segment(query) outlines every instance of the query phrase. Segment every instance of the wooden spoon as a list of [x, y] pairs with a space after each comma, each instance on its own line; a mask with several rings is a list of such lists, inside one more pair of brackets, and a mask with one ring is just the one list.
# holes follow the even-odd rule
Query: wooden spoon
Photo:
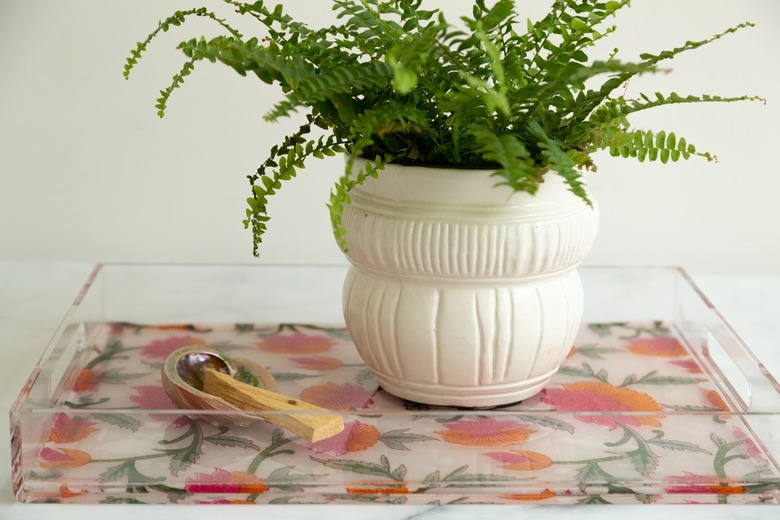
[[325, 409], [289, 396], [245, 384], [226, 374], [209, 367], [205, 373], [203, 391], [221, 398], [240, 409], [251, 412], [294, 412], [289, 414], [256, 414], [261, 418], [288, 430], [311, 442], [315, 442], [329, 438], [341, 432], [345, 428], [342, 417]]
[[[196, 345], [179, 349], [166, 358], [162, 371], [162, 381], [165, 391], [178, 407], [187, 409], [224, 411], [224, 414], [210, 414], [203, 417], [216, 424], [233, 424], [245, 426], [259, 419], [263, 419], [286, 429], [309, 441], [314, 442], [336, 435], [345, 428], [340, 414], [326, 413], [330, 411], [277, 392], [276, 380], [261, 365], [242, 358], [229, 358], [218, 350], [204, 345]], [[258, 411], [291, 412], [287, 414], [274, 413], [264, 414], [253, 413]]]

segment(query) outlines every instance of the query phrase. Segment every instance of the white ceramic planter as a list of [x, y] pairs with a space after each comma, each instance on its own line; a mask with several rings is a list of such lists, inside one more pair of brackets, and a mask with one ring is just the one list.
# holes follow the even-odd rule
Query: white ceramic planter
[[591, 247], [597, 231], [599, 213], [570, 192], [562, 177], [548, 173], [536, 196], [515, 192], [505, 186], [495, 187], [498, 180], [485, 170], [456, 170], [389, 165], [378, 175], [353, 190], [343, 218], [351, 267], [344, 285], [343, 302], [346, 325], [357, 349], [384, 389], [400, 397], [422, 403], [474, 407], [488, 407], [516, 402], [537, 393], [556, 371], [572, 346], [581, 319], [583, 304], [582, 286], [576, 268]]

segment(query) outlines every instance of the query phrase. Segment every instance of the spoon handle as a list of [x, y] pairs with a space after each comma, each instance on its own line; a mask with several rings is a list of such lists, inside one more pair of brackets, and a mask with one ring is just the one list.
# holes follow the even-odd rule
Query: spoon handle
[[296, 413], [285, 414], [257, 414], [263, 419], [288, 430], [306, 440], [312, 442], [316, 442], [333, 436], [341, 432], [344, 428], [343, 418], [339, 415], [332, 413], [297, 413], [298, 412], [328, 412], [330, 411], [295, 398], [242, 383], [229, 375], [221, 373], [212, 369], [208, 369], [205, 374], [203, 391], [207, 393], [221, 398], [240, 409], [251, 412], [266, 411], [287, 411]]

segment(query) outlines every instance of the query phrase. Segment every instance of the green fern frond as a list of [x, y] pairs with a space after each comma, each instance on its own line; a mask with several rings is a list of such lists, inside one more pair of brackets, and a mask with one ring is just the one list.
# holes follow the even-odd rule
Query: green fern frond
[[141, 42], [137, 42], [135, 49], [130, 51], [130, 55], [126, 60], [123, 72], [123, 76], [128, 80], [132, 70], [137, 64], [142, 55], [147, 49], [148, 45], [162, 32], [167, 32], [171, 26], [181, 26], [189, 16], [206, 17], [212, 19], [240, 41], [244, 37], [223, 19], [218, 18], [216, 14], [203, 7], [194, 9], [182, 11], [177, 11], [171, 16], [159, 22], [157, 28], [147, 36], [145, 40]]
[[542, 170], [534, 161], [524, 144], [515, 136], [511, 134], [498, 135], [490, 129], [482, 126], [474, 125], [469, 130], [479, 147], [478, 151], [484, 159], [498, 165], [495, 175], [504, 179], [500, 184], [507, 185], [518, 191], [526, 191], [532, 194], [537, 191], [539, 179], [541, 178]]
[[160, 91], [160, 96], [156, 101], [157, 114], [160, 118], [164, 117], [168, 101], [171, 95], [175, 89], [180, 87], [184, 83], [184, 78], [190, 74], [194, 68], [195, 64], [195, 59], [190, 59], [189, 61], [185, 62], [179, 72], [173, 76], [171, 84], [166, 88]]
[[[483, 30], [489, 33], [493, 32], [500, 27], [501, 24], [509, 22], [511, 23], [516, 16], [514, 1], [512, 0], [500, 0], [483, 15], [479, 18]], [[484, 4], [482, 7], [484, 13]]]
[[414, 159], [414, 152], [408, 148], [416, 145], [417, 140], [423, 138], [430, 129], [425, 112], [396, 100], [382, 105], [375, 106], [366, 110], [355, 118], [351, 126], [351, 131], [348, 137], [354, 142], [350, 150], [351, 157], [348, 167], [352, 168], [356, 159], [368, 151], [372, 155], [378, 154], [391, 156], [406, 155]]
[[372, 160], [368, 159], [362, 162], [362, 167], [356, 172], [357, 158], [350, 155], [345, 171], [332, 190], [328, 205], [334, 237], [342, 251], [346, 253], [348, 249], [346, 239], [346, 231], [343, 226], [342, 221], [345, 206], [351, 203], [349, 194], [354, 187], [362, 185], [368, 177], [378, 177], [380, 170], [384, 169], [385, 163], [390, 162], [391, 158], [378, 155]]
[[660, 53], [656, 55], [646, 53], [640, 55], [641, 61], [634, 68], [617, 74], [608, 80], [596, 91], [589, 91], [584, 100], [573, 113], [572, 120], [576, 123], [584, 120], [599, 106], [608, 98], [613, 91], [621, 86], [627, 81], [638, 74], [653, 69], [660, 61], [671, 59], [680, 54], [703, 46], [718, 40], [727, 35], [745, 28], [754, 27], [754, 23], [744, 22], [706, 39], [695, 41], [688, 41], [684, 45]]
[[295, 20], [284, 12], [282, 4], [278, 4], [274, 7], [274, 11], [270, 11], [262, 0], [250, 4], [233, 0], [222, 0], [226, 3], [235, 7], [238, 14], [248, 14], [265, 25], [273, 38], [282, 39], [286, 39], [286, 34], [305, 36], [309, 35], [312, 31], [304, 24]]
[[371, 61], [364, 63], [328, 70], [326, 73], [308, 77], [300, 86], [301, 93], [313, 99], [322, 100], [333, 94], [345, 93], [363, 89], [369, 90], [376, 88], [389, 92], [388, 83], [392, 75], [391, 67], [380, 61]]
[[207, 41], [203, 38], [182, 42], [179, 47], [185, 55], [195, 60], [219, 61], [231, 67], [241, 75], [245, 75], [249, 72], [253, 72], [263, 81], [270, 84], [276, 82], [281, 82], [287, 88], [297, 88], [304, 79], [314, 74], [316, 70], [313, 65], [276, 54], [261, 46], [256, 38], [243, 42], [229, 36], [220, 36]]
[[595, 110], [589, 119], [589, 123], [598, 125], [608, 123], [617, 119], [623, 118], [633, 113], [661, 106], [675, 104], [702, 103], [726, 103], [742, 101], [759, 101], [766, 103], [765, 99], [758, 96], [752, 96], [724, 97], [706, 94], [699, 96], [692, 95], [682, 96], [674, 92], [668, 95], [655, 92], [654, 99], [644, 94], [640, 94], [640, 99], [627, 100], [622, 97], [608, 100], [601, 106]]
[[410, 34], [392, 48], [387, 54], [385, 60], [392, 71], [393, 77], [393, 86], [396, 92], [403, 95], [408, 94], [417, 86], [419, 69], [433, 50], [437, 39], [441, 31], [441, 27], [432, 24], [415, 34]]
[[[513, 112], [518, 111], [527, 113], [527, 120], [535, 119], [543, 120], [552, 115], [559, 124], [564, 117], [568, 116], [571, 123], [579, 122], [578, 113], [583, 104], [589, 103], [588, 94], [581, 94], [585, 89], [586, 82], [604, 74], [614, 75], [629, 72], [633, 74], [653, 73], [658, 72], [657, 66], [643, 66], [614, 59], [604, 61], [595, 61], [587, 65], [572, 61], [547, 74], [542, 85], [531, 84], [524, 88], [518, 88], [511, 95], [511, 100]], [[608, 79], [604, 84], [610, 84], [614, 79]], [[558, 104], [559, 99], [564, 102]]]
[[598, 148], [608, 148], [612, 156], [630, 157], [638, 159], [640, 162], [660, 160], [664, 164], [670, 161], [675, 162], [681, 159], [688, 159], [693, 155], [705, 158], [709, 161], [717, 161], [717, 158], [708, 152], [699, 152], [694, 145], [690, 144], [683, 138], [679, 138], [672, 132], [660, 131], [656, 133], [644, 130], [625, 130], [615, 125], [604, 129]]
[[275, 105], [271, 111], [264, 116], [266, 120], [273, 121], [288, 115], [294, 109], [301, 106], [310, 105], [333, 98], [341, 94], [349, 94], [355, 91], [386, 88], [392, 75], [389, 66], [381, 62], [368, 62], [349, 66], [345, 66], [300, 77], [296, 90], [290, 92], [285, 100]]
[[538, 144], [541, 149], [541, 153], [545, 160], [545, 164], [550, 170], [554, 171], [565, 179], [571, 191], [590, 205], [592, 205], [581, 179], [583, 175], [576, 168], [587, 165], [590, 161], [589, 157], [585, 154], [569, 154], [563, 147], [562, 143], [550, 137], [541, 126], [537, 122], [533, 122], [529, 125], [529, 129], [538, 140]]
[[404, 28], [395, 21], [383, 18], [379, 12], [366, 0], [359, 0], [357, 4], [351, 0], [334, 0], [334, 9], [339, 19], [346, 18], [345, 26], [353, 30], [354, 34], [361, 44], [362, 48], [375, 55], [385, 54], [391, 48], [393, 43], [404, 36]]
[[322, 136], [315, 140], [307, 139], [303, 137], [311, 132], [311, 125], [319, 123], [314, 119], [310, 117], [308, 123], [300, 127], [298, 131], [287, 137], [281, 145], [272, 147], [269, 158], [263, 163], [255, 174], [249, 177], [253, 196], [247, 200], [246, 218], [243, 223], [246, 229], [251, 227], [254, 238], [254, 253], [256, 254], [269, 220], [267, 207], [269, 199], [282, 188], [283, 182], [288, 181], [297, 175], [297, 171], [304, 168], [305, 160], [310, 156], [320, 159], [345, 152], [344, 146], [347, 142], [334, 136]]

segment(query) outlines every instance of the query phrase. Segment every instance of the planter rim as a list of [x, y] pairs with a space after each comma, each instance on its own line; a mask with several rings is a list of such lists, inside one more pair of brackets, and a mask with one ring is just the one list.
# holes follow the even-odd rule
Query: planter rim
[[[386, 163], [384, 168], [378, 171], [378, 178], [368, 177], [362, 185], [356, 186], [352, 189], [354, 199], [365, 196], [386, 204], [444, 204], [450, 206], [492, 206], [499, 205], [535, 207], [570, 207], [573, 211], [588, 205], [571, 191], [564, 178], [554, 172], [546, 172], [535, 194], [515, 190], [509, 186], [500, 184], [501, 178], [495, 175], [496, 169], [463, 169], [443, 167], [435, 167]], [[366, 163], [366, 159], [357, 159], [355, 169]]]

